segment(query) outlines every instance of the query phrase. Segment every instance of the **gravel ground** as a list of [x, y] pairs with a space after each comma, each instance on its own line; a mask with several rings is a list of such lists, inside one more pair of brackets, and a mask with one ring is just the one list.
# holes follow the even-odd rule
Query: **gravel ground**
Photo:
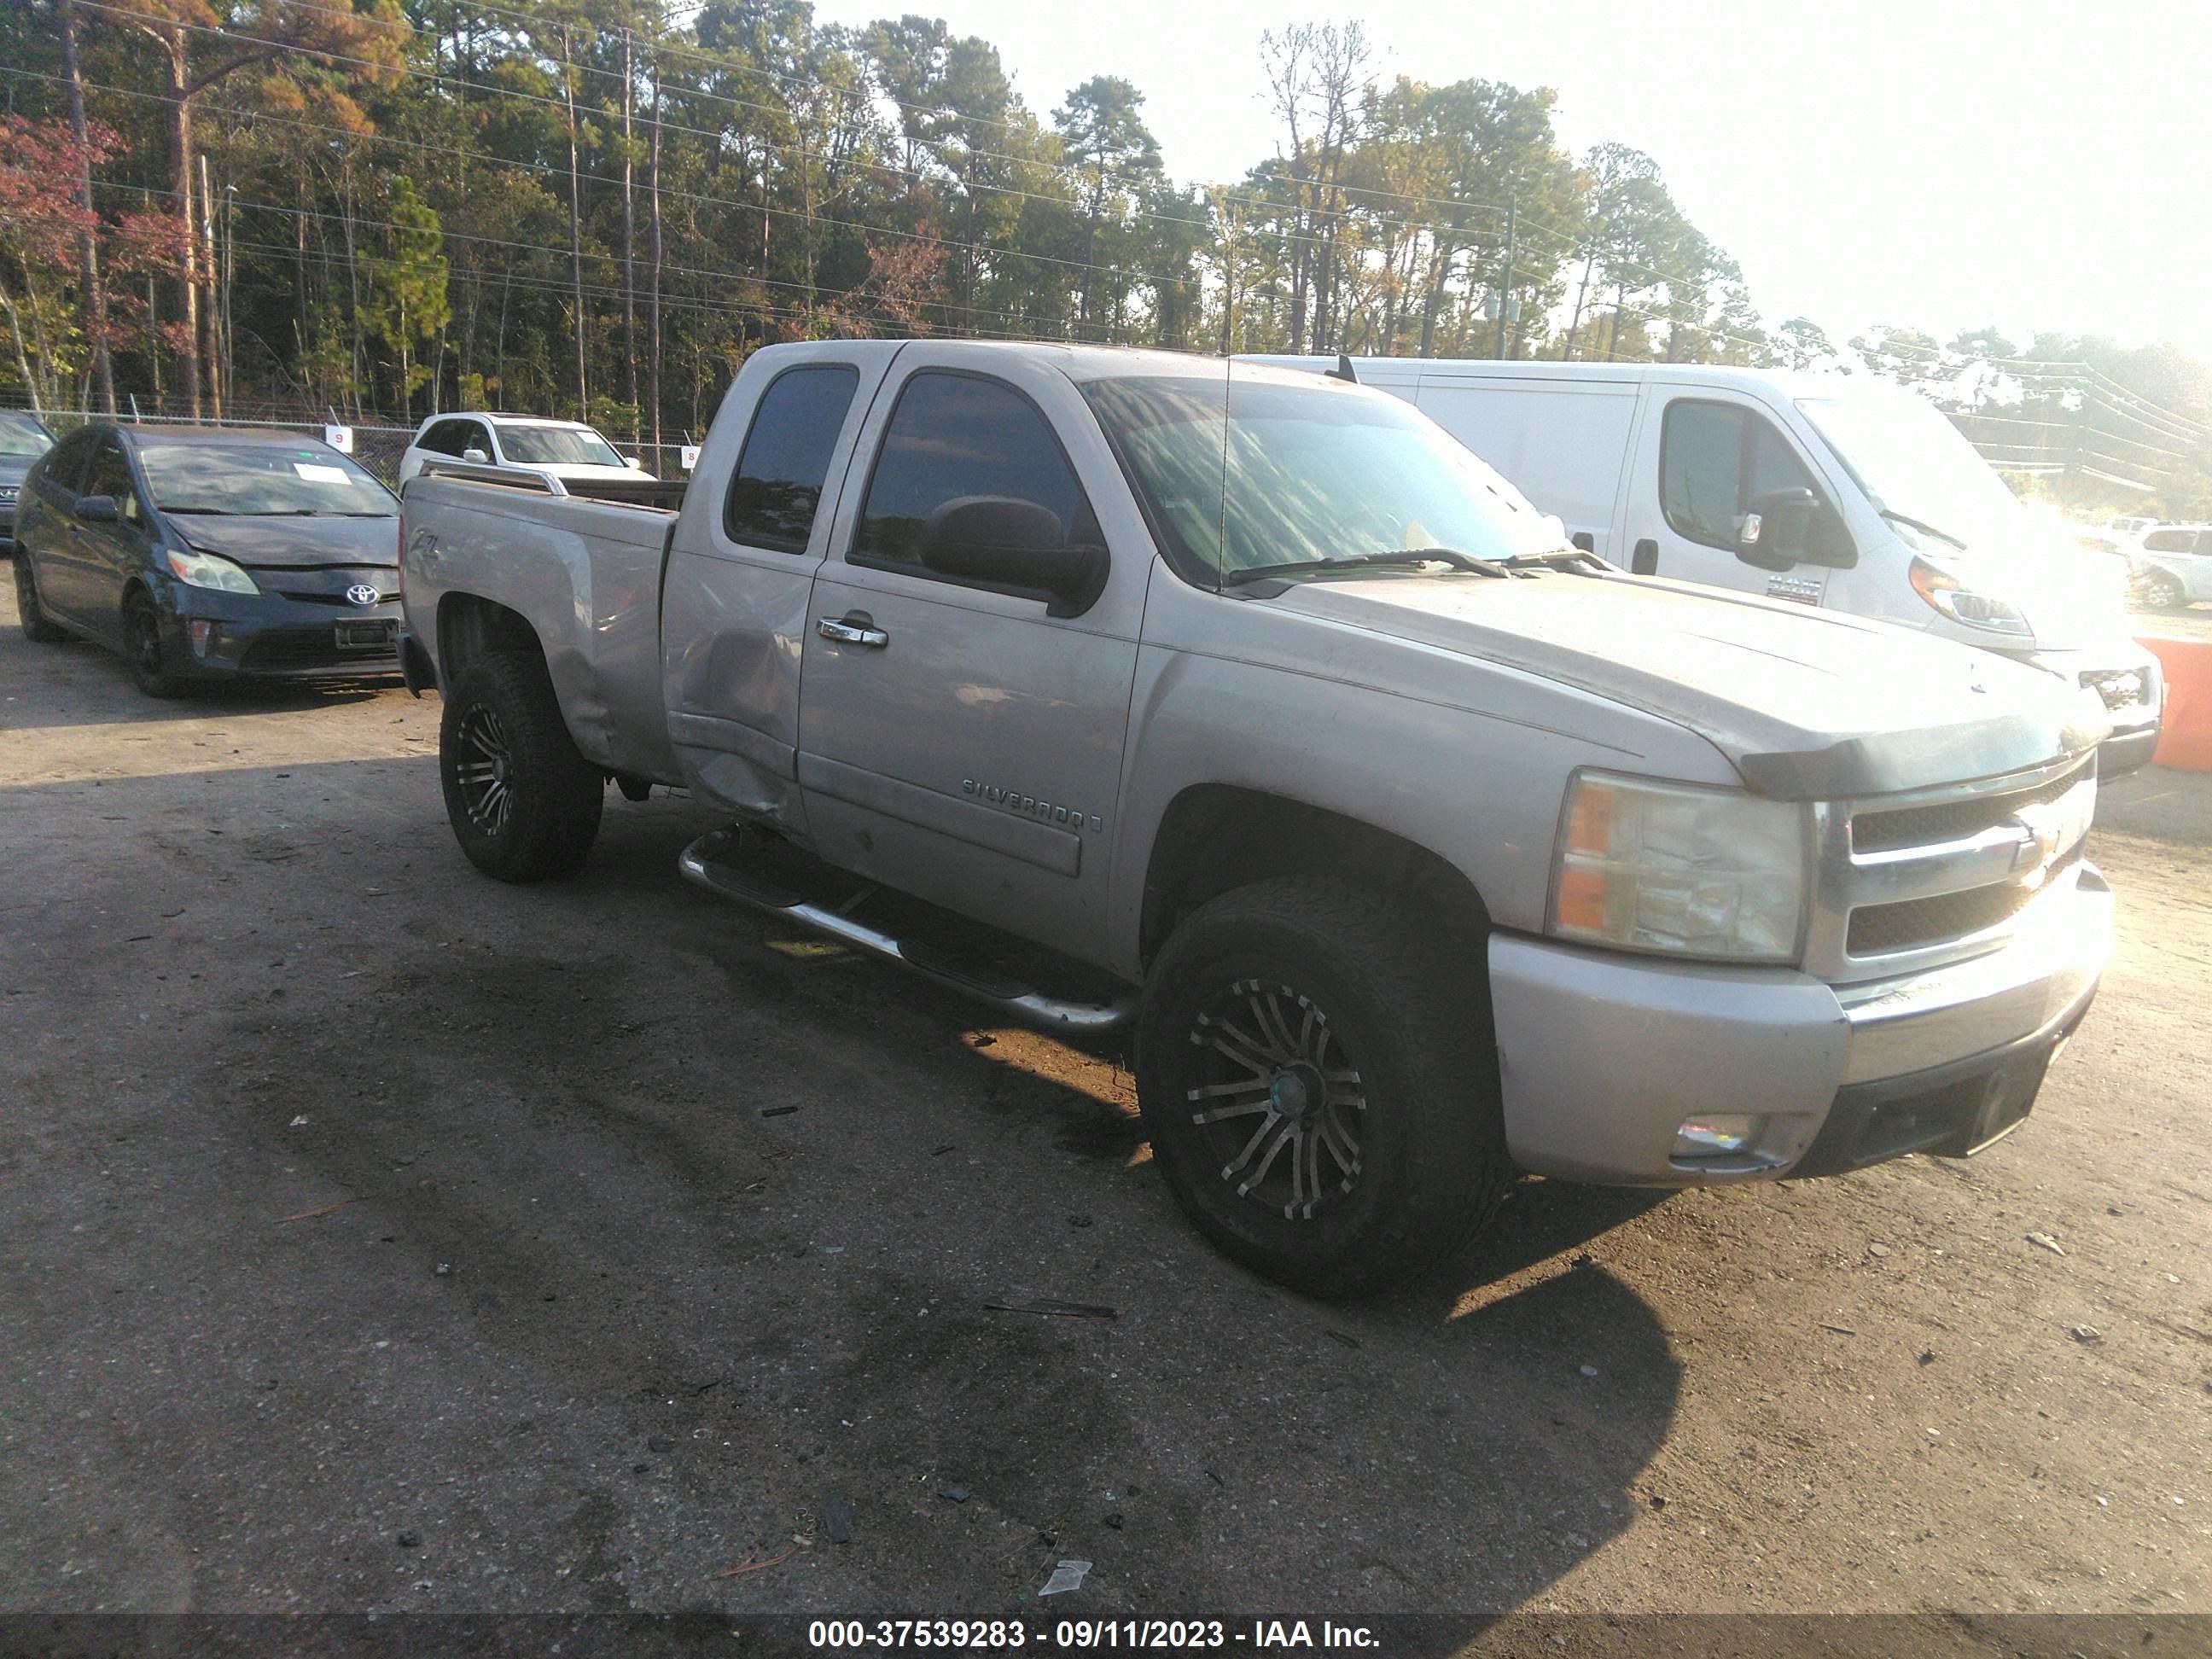
[[[1187, 1231], [1150, 1168], [1119, 1059], [1003, 1027], [945, 994], [697, 894], [672, 864], [706, 820], [682, 799], [611, 805], [598, 853], [574, 878], [521, 890], [477, 878], [450, 842], [433, 765], [438, 705], [392, 689], [143, 701], [105, 653], [25, 644], [0, 596], [0, 1611], [980, 1613], [1023, 1610], [1063, 1556], [1095, 1563], [1085, 1588], [1039, 1609], [1102, 1615], [1869, 1611], [1919, 1615], [1893, 1645], [1984, 1652], [1972, 1613], [2212, 1614], [2212, 779], [2153, 770], [2110, 790], [2093, 850], [2121, 892], [2123, 944], [2102, 997], [2019, 1135], [1967, 1164], [1914, 1159], [1835, 1181], [1668, 1196], [1527, 1182], [1471, 1255], [1392, 1301], [1350, 1309], [1311, 1304], [1231, 1269]], [[999, 1310], [1037, 1297], [1107, 1306], [1111, 1321]]]

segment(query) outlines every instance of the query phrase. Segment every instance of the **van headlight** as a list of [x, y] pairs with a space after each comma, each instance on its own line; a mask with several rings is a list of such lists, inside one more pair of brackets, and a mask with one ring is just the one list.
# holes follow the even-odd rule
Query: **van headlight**
[[1558, 843], [1547, 930], [1555, 937], [1572, 941], [1702, 958], [1778, 963], [1796, 961], [1806, 903], [1809, 823], [1805, 804], [1772, 800], [1732, 790], [1668, 784], [1596, 771], [1578, 772], [1569, 789]]
[[1972, 588], [1953, 573], [1925, 559], [1916, 556], [1909, 569], [1911, 584], [1924, 602], [1948, 618], [1975, 629], [2016, 636], [2031, 636], [2032, 629], [2026, 615], [2009, 600]]
[[190, 586], [236, 593], [254, 593], [260, 591], [245, 569], [230, 560], [194, 550], [172, 548], [166, 552], [166, 562], [176, 579]]

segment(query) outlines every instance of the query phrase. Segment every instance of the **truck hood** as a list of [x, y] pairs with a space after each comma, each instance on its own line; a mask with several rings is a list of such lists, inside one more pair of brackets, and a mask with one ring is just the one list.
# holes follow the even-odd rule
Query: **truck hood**
[[1305, 580], [1261, 603], [1537, 675], [1671, 720], [1713, 742], [1756, 792], [1788, 799], [1888, 793], [2000, 775], [2091, 750], [2111, 730], [2097, 697], [2045, 672], [1892, 626], [1658, 579], [1542, 573], [1522, 580], [1468, 576]]
[[167, 524], [197, 549], [251, 568], [307, 568], [332, 565], [390, 565], [397, 562], [397, 517], [351, 517], [332, 514], [256, 517], [227, 517], [201, 514], [165, 514]]

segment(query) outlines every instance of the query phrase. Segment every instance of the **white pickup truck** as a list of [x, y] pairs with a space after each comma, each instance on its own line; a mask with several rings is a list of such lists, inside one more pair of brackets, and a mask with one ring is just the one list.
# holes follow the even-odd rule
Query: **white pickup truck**
[[2051, 1059], [2088, 1009], [2110, 943], [2112, 893], [2083, 854], [2106, 719], [2096, 696], [2032, 669], [1881, 624], [1627, 573], [1571, 548], [1512, 486], [1402, 401], [1308, 374], [1165, 355], [973, 342], [844, 342], [773, 347], [751, 356], [726, 397], [679, 511], [561, 497], [532, 476], [429, 469], [404, 490], [403, 557], [409, 681], [444, 694], [441, 767], [453, 832], [475, 863], [508, 881], [555, 876], [589, 852], [608, 786], [682, 785], [732, 820], [683, 854], [688, 878], [1069, 1033], [1133, 1026], [1139, 1097], [1158, 1165], [1195, 1224], [1238, 1261], [1317, 1295], [1367, 1292], [1446, 1253], [1491, 1212], [1514, 1173], [1676, 1187], [1844, 1171], [1905, 1153], [1975, 1152], [2027, 1115]]

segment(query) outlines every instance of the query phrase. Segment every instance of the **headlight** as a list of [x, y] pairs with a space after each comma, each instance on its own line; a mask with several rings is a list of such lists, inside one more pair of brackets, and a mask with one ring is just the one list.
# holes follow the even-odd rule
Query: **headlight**
[[1560, 939], [1642, 951], [1739, 961], [1784, 962], [1796, 960], [1805, 897], [1808, 822], [1803, 805], [1771, 800], [1735, 791], [1657, 783], [1599, 772], [1583, 772], [1569, 789], [1557, 853], [1547, 932]]
[[218, 556], [191, 550], [171, 549], [165, 553], [167, 565], [177, 579], [190, 586], [238, 593], [254, 593], [259, 591], [247, 572], [236, 563]]
[[2033, 632], [2025, 615], [2010, 601], [1967, 587], [1957, 576], [1923, 558], [1915, 557], [1910, 568], [1910, 579], [1916, 592], [1929, 605], [1944, 617], [1979, 630], [2028, 637]]

